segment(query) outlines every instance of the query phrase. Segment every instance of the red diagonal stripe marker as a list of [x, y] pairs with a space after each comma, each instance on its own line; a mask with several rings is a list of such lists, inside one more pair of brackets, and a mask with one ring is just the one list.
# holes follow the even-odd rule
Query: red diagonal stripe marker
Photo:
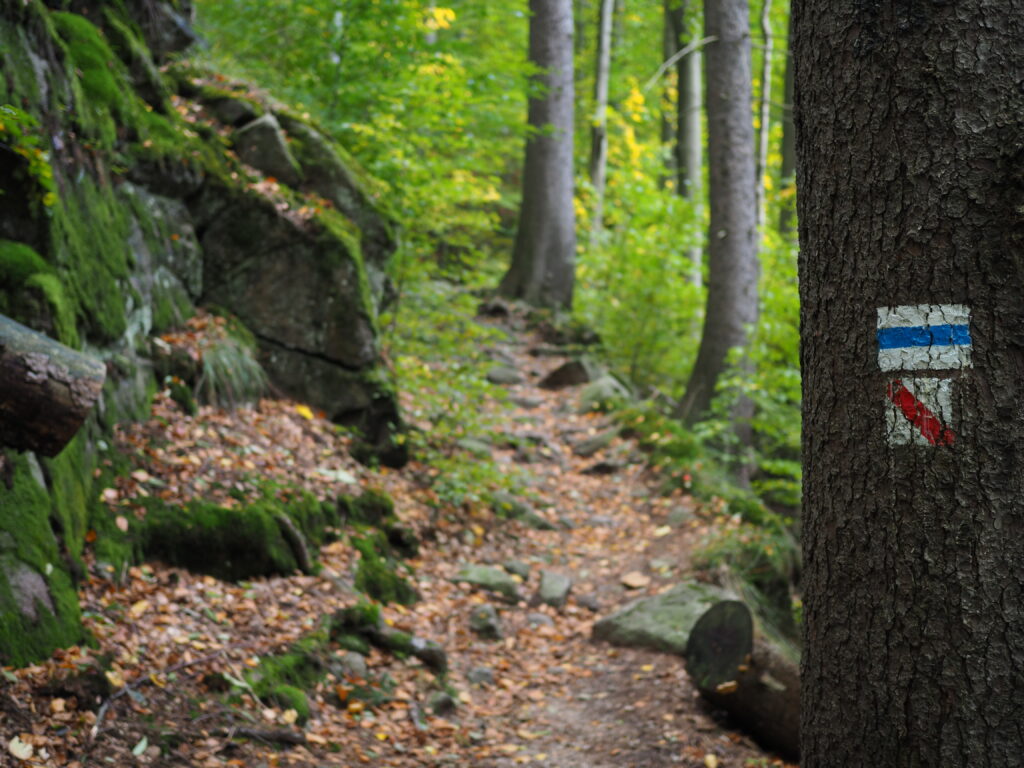
[[900, 410], [906, 419], [912, 423], [930, 444], [939, 446], [952, 445], [955, 439], [955, 433], [944, 426], [939, 418], [922, 403], [916, 399], [912, 392], [904, 386], [901, 380], [894, 380], [887, 385], [887, 396]]

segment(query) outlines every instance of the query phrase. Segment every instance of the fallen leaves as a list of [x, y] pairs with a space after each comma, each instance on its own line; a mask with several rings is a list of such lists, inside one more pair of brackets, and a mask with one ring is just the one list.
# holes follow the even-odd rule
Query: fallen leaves
[[[368, 485], [383, 487], [394, 499], [401, 520], [427, 536], [413, 567], [424, 600], [412, 607], [388, 606], [382, 611], [386, 624], [440, 644], [448, 654], [455, 714], [433, 715], [428, 704], [439, 683], [418, 663], [373, 651], [366, 660], [369, 678], [386, 675], [395, 683], [389, 699], [370, 703], [355, 693], [369, 681], [333, 671], [309, 692], [311, 716], [300, 732], [298, 711], [255, 697], [247, 677], [267, 659], [317, 628], [324, 615], [353, 603], [353, 551], [344, 536], [320, 549], [322, 572], [231, 584], [150, 563], [117, 574], [90, 563], [94, 575], [82, 584], [81, 602], [86, 624], [100, 647], [59, 651], [47, 664], [5, 673], [18, 706], [38, 719], [8, 724], [7, 752], [18, 760], [38, 759], [45, 748], [55, 765], [68, 765], [86, 750], [94, 727], [96, 749], [120, 766], [161, 758], [175, 764], [313, 766], [331, 763], [333, 753], [348, 754], [347, 763], [408, 767], [447, 763], [504, 767], [544, 762], [557, 768], [569, 730], [587, 747], [614, 743], [619, 720], [638, 732], [650, 726], [649, 745], [670, 762], [683, 753], [691, 766], [711, 757], [703, 747], [719, 732], [712, 722], [706, 731], [675, 713], [686, 685], [678, 664], [634, 660], [629, 651], [594, 647], [589, 641], [594, 614], [573, 596], [561, 611], [525, 604], [500, 607], [505, 639], [486, 643], [467, 630], [468, 614], [489, 597], [450, 582], [459, 562], [503, 563], [513, 558], [528, 565], [519, 587], [525, 597], [536, 591], [542, 570], [553, 564], [578, 576], [573, 595], [601, 595], [598, 604], [609, 611], [636, 590], [661, 588], [669, 575], [649, 564], [654, 557], [669, 557], [685, 569], [684, 538], [698, 534], [666, 524], [670, 503], [647, 499], [649, 478], [640, 465], [626, 465], [614, 481], [579, 474], [586, 462], [566, 449], [579, 432], [604, 428], [600, 416], [557, 413], [563, 395], [537, 391], [542, 407], [512, 413], [503, 401], [480, 403], [521, 433], [510, 445], [541, 437], [548, 449], [529, 467], [535, 479], [536, 505], [557, 528], [537, 531], [517, 521], [499, 519], [481, 503], [446, 507], [433, 487], [437, 471], [414, 463], [400, 472], [370, 470], [350, 459], [349, 440], [307, 405], [273, 399], [231, 412], [203, 406], [195, 417], [184, 414], [165, 393], [156, 398], [150, 420], [120, 429], [117, 447], [135, 463], [99, 493], [118, 529], [130, 531], [142, 496], [155, 495], [174, 504], [197, 498], [242, 506], [262, 493], [262, 481], [309, 489], [323, 500]], [[104, 686], [101, 694], [59, 690], [54, 684], [89, 670]], [[167, 341], [199, 352], [198, 325]], [[575, 703], [589, 715], [583, 724], [550, 714]], [[478, 666], [491, 669], [495, 684], [470, 684], [467, 673]], [[498, 461], [518, 462], [515, 446], [495, 444]], [[612, 764], [628, 764], [629, 749], [616, 743]], [[165, 729], [176, 733], [173, 750], [153, 736]], [[531, 612], [546, 617], [536, 626], [526, 618]]]
[[630, 589], [641, 589], [648, 586], [651, 582], [652, 578], [638, 571], [632, 571], [623, 575], [620, 580], [623, 585]]

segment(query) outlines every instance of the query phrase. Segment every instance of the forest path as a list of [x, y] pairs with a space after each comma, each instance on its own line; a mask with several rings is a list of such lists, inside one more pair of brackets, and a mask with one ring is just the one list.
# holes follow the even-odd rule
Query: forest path
[[[572, 447], [611, 428], [610, 416], [576, 411], [580, 386], [553, 391], [538, 387], [541, 378], [566, 360], [551, 351], [513, 318], [499, 321], [509, 333], [490, 354], [518, 372], [522, 381], [507, 386], [507, 398], [488, 398], [478, 404], [495, 418], [497, 437], [484, 450], [510, 472], [523, 472], [524, 493], [537, 515], [532, 524], [499, 517], [479, 503], [439, 507], [434, 469], [414, 461], [401, 470], [369, 470], [350, 459], [347, 440], [303, 405], [270, 399], [238, 412], [204, 408], [188, 417], [165, 396], [157, 399], [151, 421], [124, 430], [118, 446], [134, 456], [135, 469], [105, 493], [118, 526], [133, 526], [133, 497], [155, 493], [175, 502], [197, 497], [230, 504], [230, 490], [251, 489], [252, 476], [306, 486], [323, 498], [376, 486], [390, 492], [401, 520], [415, 528], [424, 543], [412, 564], [422, 600], [412, 607], [384, 606], [386, 623], [444, 647], [450, 672], [444, 684], [419, 662], [372, 649], [362, 671], [333, 671], [310, 690], [311, 716], [303, 729], [296, 727], [294, 709], [245, 689], [245, 675], [319, 626], [324, 616], [357, 602], [352, 580], [357, 555], [344, 538], [321, 549], [322, 571], [231, 583], [154, 563], [127, 569], [116, 580], [104, 564], [91, 561], [79, 598], [98, 647], [61, 650], [48, 662], [4, 674], [9, 683], [0, 692], [0, 765], [284, 768], [453, 766], [579, 768], [746, 768], [783, 764], [739, 734], [722, 727], [694, 693], [679, 657], [592, 642], [592, 624], [630, 600], [668, 588], [689, 574], [689, 553], [716, 521], [680, 491], [663, 497], [634, 442], [617, 435], [590, 457], [577, 456]], [[512, 559], [525, 574], [515, 606], [453, 579], [462, 563], [501, 566]], [[544, 569], [566, 575], [574, 581], [567, 603], [558, 610], [534, 600]], [[494, 606], [503, 631], [500, 639], [485, 640], [469, 629], [470, 614], [485, 603]], [[360, 686], [390, 690], [388, 701], [374, 706], [355, 698]], [[454, 711], [433, 710], [446, 691]], [[480, 674], [494, 682], [470, 682]]]
[[[658, 492], [659, 479], [648, 471], [634, 441], [617, 436], [597, 452], [579, 457], [573, 448], [616, 427], [611, 418], [598, 412], [581, 412], [577, 403], [585, 384], [549, 390], [538, 386], [545, 377], [567, 361], [536, 335], [525, 333], [513, 318], [510, 344], [494, 351], [523, 375], [523, 381], [509, 386], [510, 404], [488, 403], [483, 407], [501, 409], [509, 433], [531, 439], [551, 448], [551, 455], [529, 465], [539, 497], [562, 523], [556, 531], [533, 533], [518, 545], [519, 555], [544, 560], [547, 567], [573, 574], [573, 593], [563, 615], [551, 611], [558, 639], [551, 651], [555, 681], [539, 679], [501, 725], [509, 755], [481, 764], [502, 768], [526, 764], [560, 768], [657, 768], [661, 766], [716, 766], [741, 768], [784, 764], [740, 734], [723, 728], [692, 687], [680, 657], [646, 650], [614, 647], [590, 639], [591, 624], [634, 599], [663, 591], [690, 574], [690, 553], [706, 534], [712, 521], [700, 513], [693, 499], [676, 489], [669, 497]], [[522, 452], [498, 456], [507, 461], [523, 460]], [[580, 622], [583, 604], [596, 612]]]

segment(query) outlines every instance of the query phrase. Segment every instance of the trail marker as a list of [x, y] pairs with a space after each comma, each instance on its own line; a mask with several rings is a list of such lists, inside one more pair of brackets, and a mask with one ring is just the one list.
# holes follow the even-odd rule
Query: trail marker
[[952, 420], [952, 379], [919, 378], [893, 380], [888, 383], [886, 395], [888, 402], [886, 417], [887, 436], [890, 445], [905, 445], [912, 444], [938, 446], [952, 445], [956, 437], [949, 425]]
[[878, 362], [882, 371], [915, 370], [939, 370], [971, 368], [972, 341], [969, 328], [970, 310], [964, 305], [929, 305], [925, 304], [878, 308], [877, 317]]
[[[966, 305], [934, 305], [925, 304], [877, 308], [878, 363], [882, 371], [956, 371], [972, 367], [971, 355], [970, 310]], [[886, 436], [890, 445], [951, 446], [954, 442], [952, 392], [954, 379], [946, 377], [901, 376], [888, 379], [886, 386]]]

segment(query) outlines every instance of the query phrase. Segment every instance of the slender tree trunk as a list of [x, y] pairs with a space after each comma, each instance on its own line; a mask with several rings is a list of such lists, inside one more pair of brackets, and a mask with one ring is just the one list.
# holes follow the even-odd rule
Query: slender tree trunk
[[571, 304], [574, 280], [576, 240], [573, 195], [573, 49], [572, 0], [530, 0], [530, 59], [540, 70], [538, 87], [529, 101], [529, 123], [531, 130], [526, 146], [522, 204], [512, 262], [499, 287], [501, 294], [541, 306], [568, 308]]
[[615, 0], [601, 0], [599, 18], [598, 47], [596, 57], [595, 88], [595, 111], [592, 122], [591, 133], [590, 179], [594, 192], [594, 205], [592, 215], [591, 244], [593, 248], [603, 229], [603, 216], [607, 163], [607, 118], [608, 96], [611, 61], [611, 41], [612, 19]]
[[794, 5], [804, 436], [804, 629], [802, 767], [1011, 768], [1024, 762], [1024, 384], [1024, 238], [1021, 117], [1024, 113], [1024, 7], [1015, 0], [964, 0], [954, 3], [850, 3], [839, 0], [797, 0]]
[[[660, 127], [661, 146], [665, 152], [665, 175], [661, 180], [660, 187], [665, 187], [670, 179], [675, 181], [678, 177], [677, 150], [678, 146], [676, 134], [675, 115], [678, 109], [679, 90], [677, 81], [674, 98], [672, 94], [672, 79], [666, 72], [662, 94], [662, 103]], [[674, 19], [673, 0], [663, 0], [663, 36], [662, 55], [663, 61], [668, 61], [678, 50], [679, 38]]]
[[[691, 201], [698, 219], [702, 216], [703, 180], [703, 141], [701, 117], [702, 95], [701, 48], [697, 48], [676, 61], [677, 86], [676, 123], [674, 131], [675, 143], [672, 152], [679, 194]], [[671, 50], [666, 51], [666, 62], [678, 52], [687, 31], [685, 27], [686, 4], [677, 0], [665, 0], [665, 23], [672, 36]], [[698, 287], [703, 283], [703, 249], [698, 246], [689, 250], [688, 256], [692, 265], [690, 280]]]
[[[677, 65], [679, 88], [679, 100], [677, 110], [677, 131], [678, 143], [677, 160], [679, 171], [679, 186], [681, 193], [691, 201], [698, 221], [703, 217], [703, 200], [704, 146], [702, 126], [703, 89], [702, 74], [702, 51], [699, 47], [681, 59]], [[703, 283], [703, 247], [697, 246], [690, 250], [689, 255], [691, 262], [691, 280], [698, 288]]]
[[756, 252], [756, 209], [754, 177], [754, 135], [751, 114], [751, 65], [748, 8], [745, 0], [705, 0], [705, 35], [715, 39], [707, 45], [707, 105], [711, 218], [708, 249], [709, 277], [707, 306], [700, 348], [686, 392], [679, 405], [679, 415], [690, 424], [706, 416], [730, 349], [746, 345], [748, 327], [756, 322], [758, 315], [757, 291], [758, 267]]
[[792, 15], [791, 13], [784, 84], [784, 99], [782, 123], [781, 160], [780, 178], [782, 191], [790, 193], [783, 196], [779, 219], [779, 230], [784, 234], [790, 234], [793, 229], [793, 219], [795, 211], [795, 170], [796, 164], [795, 141], [795, 131], [793, 117], [794, 71]]
[[770, 14], [771, 10], [771, 0], [763, 0], [760, 24], [763, 42], [761, 77], [761, 87], [759, 105], [758, 151], [755, 177], [757, 204], [757, 223], [759, 232], [763, 232], [766, 221], [766, 192], [764, 180], [767, 169], [770, 133], [770, 117], [772, 66], [774, 39], [771, 28]]

